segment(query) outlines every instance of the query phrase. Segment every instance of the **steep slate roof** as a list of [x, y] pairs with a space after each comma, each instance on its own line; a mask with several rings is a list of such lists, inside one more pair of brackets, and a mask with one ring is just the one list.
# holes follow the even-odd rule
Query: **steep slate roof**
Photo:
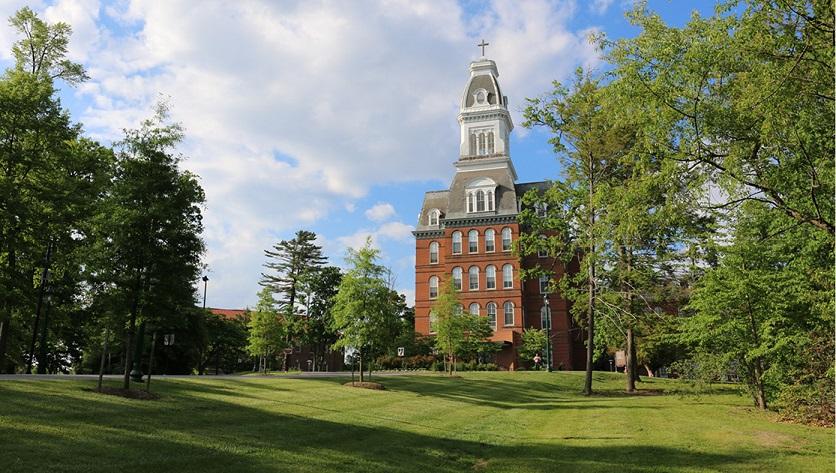
[[[450, 190], [426, 191], [415, 232], [433, 230], [438, 230], [444, 226], [429, 226], [429, 210], [438, 208], [441, 212], [441, 219], [459, 219], [474, 218], [486, 215], [514, 215], [518, 213], [517, 200], [523, 196], [528, 190], [535, 189], [543, 192], [551, 187], [552, 181], [542, 181], [513, 184], [508, 173], [503, 170], [492, 171], [485, 171], [474, 173], [456, 173], [452, 182]], [[496, 196], [497, 210], [489, 212], [467, 213], [465, 207], [466, 203], [465, 190], [468, 183], [483, 177], [489, 177], [497, 183], [497, 191]]]

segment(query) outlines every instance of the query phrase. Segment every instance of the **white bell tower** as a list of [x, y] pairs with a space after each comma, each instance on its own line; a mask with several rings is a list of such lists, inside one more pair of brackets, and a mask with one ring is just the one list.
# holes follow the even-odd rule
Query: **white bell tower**
[[484, 57], [484, 47], [488, 45], [483, 39], [481, 44], [483, 56], [470, 64], [470, 76], [462, 95], [458, 119], [461, 131], [460, 154], [462, 158], [474, 158], [492, 156], [510, 156], [508, 138], [513, 126], [507, 107], [507, 97], [502, 95], [498, 80], [499, 75], [495, 62]]

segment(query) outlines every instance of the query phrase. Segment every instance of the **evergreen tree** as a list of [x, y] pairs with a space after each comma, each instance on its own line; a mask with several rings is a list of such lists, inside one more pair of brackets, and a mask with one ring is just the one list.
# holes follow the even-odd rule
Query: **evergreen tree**
[[[276, 244], [272, 250], [265, 250], [265, 254], [268, 259], [264, 266], [271, 272], [262, 274], [261, 284], [269, 288], [278, 296], [279, 310], [283, 315], [283, 319], [288, 326], [285, 332], [288, 346], [298, 341], [302, 333], [301, 317], [297, 309], [304, 289], [311, 281], [326, 262], [326, 258], [322, 254], [322, 248], [314, 243], [316, 239], [316, 233], [304, 230], [299, 230], [292, 240], [283, 240]], [[284, 363], [284, 369], [288, 370], [289, 355], [285, 354]]]

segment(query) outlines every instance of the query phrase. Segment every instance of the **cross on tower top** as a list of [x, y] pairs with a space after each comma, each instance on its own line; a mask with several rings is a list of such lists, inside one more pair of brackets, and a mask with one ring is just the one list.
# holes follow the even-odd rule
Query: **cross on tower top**
[[489, 45], [491, 43], [486, 43], [483, 38], [480, 44], [477, 44], [478, 47], [481, 47], [482, 51], [482, 57], [486, 56], [485, 55], [485, 47]]

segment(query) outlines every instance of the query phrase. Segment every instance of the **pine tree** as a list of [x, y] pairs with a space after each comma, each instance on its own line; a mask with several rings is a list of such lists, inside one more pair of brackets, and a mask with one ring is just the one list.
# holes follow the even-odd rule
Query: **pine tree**
[[[265, 254], [268, 259], [264, 266], [271, 272], [262, 273], [261, 285], [269, 287], [273, 293], [278, 296], [279, 310], [282, 314], [284, 322], [288, 325], [285, 332], [287, 345], [291, 344], [300, 335], [300, 318], [297, 310], [305, 285], [309, 283], [326, 262], [326, 258], [322, 255], [322, 248], [314, 243], [316, 239], [316, 233], [304, 230], [299, 230], [292, 240], [283, 240], [276, 244], [272, 250], [265, 250]], [[288, 370], [289, 355], [285, 354], [283, 369]]]

